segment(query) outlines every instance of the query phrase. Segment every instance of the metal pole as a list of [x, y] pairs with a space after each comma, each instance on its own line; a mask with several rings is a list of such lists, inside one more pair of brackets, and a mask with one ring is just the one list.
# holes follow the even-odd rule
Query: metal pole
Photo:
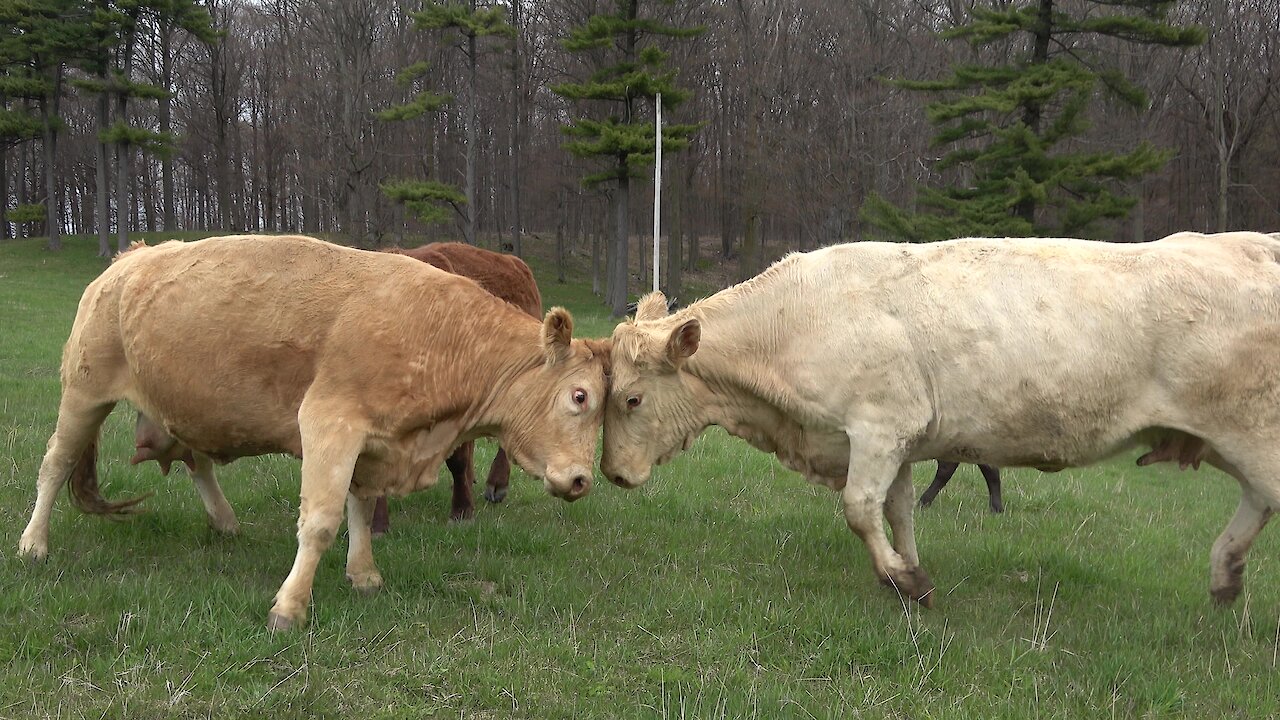
[[653, 260], [652, 271], [654, 292], [659, 291], [660, 245], [660, 218], [661, 196], [662, 152], [662, 106], [660, 92], [656, 97], [655, 166], [655, 176], [653, 214]]

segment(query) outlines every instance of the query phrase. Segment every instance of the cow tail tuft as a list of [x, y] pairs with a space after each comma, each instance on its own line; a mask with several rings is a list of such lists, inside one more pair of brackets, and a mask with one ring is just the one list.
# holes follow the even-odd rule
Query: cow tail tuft
[[87, 446], [72, 471], [69, 484], [72, 503], [81, 511], [88, 514], [105, 515], [118, 519], [139, 511], [138, 505], [153, 493], [147, 493], [137, 497], [119, 501], [110, 501], [104, 498], [101, 493], [96, 469], [97, 449], [96, 437]]

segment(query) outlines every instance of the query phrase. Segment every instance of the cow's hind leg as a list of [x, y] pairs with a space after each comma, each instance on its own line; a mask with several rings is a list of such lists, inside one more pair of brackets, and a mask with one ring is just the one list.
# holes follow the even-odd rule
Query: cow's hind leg
[[64, 389], [55, 430], [49, 441], [38, 473], [36, 502], [29, 522], [20, 539], [19, 555], [34, 560], [43, 560], [47, 555], [48, 528], [53, 506], [57, 496], [74, 471], [93, 473], [96, 460], [96, 442], [101, 425], [116, 403], [92, 401], [71, 390]]
[[935, 499], [938, 494], [948, 483], [959, 467], [959, 463], [938, 460], [937, 463], [937, 468], [935, 476], [931, 484], [922, 495], [919, 502], [921, 507], [928, 507]]
[[499, 503], [503, 501], [508, 493], [511, 464], [507, 453], [503, 447], [499, 446], [497, 453], [491, 466], [486, 485], [484, 496], [489, 503]]
[[239, 524], [234, 512], [227, 501], [215, 476], [213, 461], [207, 456], [198, 453], [194, 455], [194, 468], [191, 474], [193, 482], [205, 508], [210, 526], [217, 531], [226, 535], [236, 535], [239, 531]]
[[1272, 516], [1273, 510], [1277, 505], [1276, 498], [1267, 496], [1264, 488], [1256, 486], [1242, 469], [1214, 453], [1207, 458], [1209, 463], [1236, 478], [1241, 485], [1241, 497], [1234, 515], [1213, 545], [1210, 556], [1210, 594], [1216, 604], [1225, 605], [1232, 603], [1243, 589], [1243, 577], [1247, 554], [1253, 542]]
[[474, 441], [468, 441], [458, 446], [446, 460], [446, 464], [453, 478], [452, 502], [450, 520], [455, 521], [471, 520], [474, 516], [475, 511], [472, 487], [474, 483], [473, 456], [474, 452]]
[[364, 434], [341, 420], [326, 424], [313, 418], [340, 417], [342, 413], [310, 408], [305, 400], [300, 415], [303, 450], [300, 509], [297, 534], [298, 550], [292, 570], [277, 593], [267, 626], [273, 630], [289, 629], [305, 622], [315, 571], [321, 557], [333, 542], [342, 519], [344, 505], [350, 486], [353, 471], [364, 443]]
[[371, 533], [371, 520], [376, 502], [375, 498], [363, 499], [349, 493], [347, 501], [347, 519], [349, 543], [346, 572], [346, 576], [356, 590], [364, 594], [372, 594], [381, 588], [383, 581], [372, 554]]
[[1002, 495], [999, 468], [990, 465], [980, 464], [978, 466], [986, 482], [989, 495], [989, 504], [991, 512], [996, 513], [1002, 513], [1004, 509], [1002, 503]]
[[[933, 583], [912, 556], [910, 560], [891, 546], [885, 532], [883, 516], [886, 512], [886, 501], [891, 489], [903, 474], [903, 458], [866, 450], [860, 443], [865, 439], [850, 433], [852, 449], [847, 480], [842, 495], [845, 516], [850, 529], [863, 540], [870, 554], [875, 572], [882, 582], [894, 588], [902, 595], [918, 601], [927, 608], [932, 602]], [[912, 555], [916, 554], [910, 521], [903, 522], [900, 508], [903, 502], [910, 508], [910, 496], [899, 486], [890, 507], [899, 524], [895, 529], [895, 544]]]

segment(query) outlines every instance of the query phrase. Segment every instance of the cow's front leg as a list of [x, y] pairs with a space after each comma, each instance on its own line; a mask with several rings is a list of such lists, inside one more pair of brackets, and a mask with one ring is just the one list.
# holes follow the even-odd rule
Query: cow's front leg
[[346, 576], [356, 590], [367, 595], [376, 593], [382, 585], [383, 581], [374, 561], [371, 540], [371, 522], [377, 498], [362, 499], [350, 493], [347, 500], [347, 520], [349, 543], [346, 572]]
[[910, 519], [903, 521], [900, 509], [905, 504], [909, 518], [911, 502], [910, 487], [896, 489], [890, 509], [899, 523], [895, 529], [895, 542], [906, 554], [891, 546], [885, 532], [883, 516], [887, 514], [886, 501], [892, 488], [898, 483], [906, 466], [909, 480], [909, 466], [897, 455], [868, 450], [851, 434], [851, 456], [847, 479], [842, 495], [845, 516], [850, 529], [863, 540], [870, 554], [875, 572], [882, 582], [896, 589], [900, 594], [915, 600], [928, 608], [932, 603], [933, 584], [916, 560]]
[[305, 622], [316, 567], [322, 555], [333, 542], [342, 519], [344, 502], [349, 490], [353, 471], [364, 441], [364, 435], [340, 420], [327, 426], [304, 420], [309, 414], [304, 402], [304, 409], [300, 413], [303, 449], [300, 510], [298, 526], [298, 550], [292, 570], [279, 590], [269, 617], [268, 627], [274, 631], [300, 626]]

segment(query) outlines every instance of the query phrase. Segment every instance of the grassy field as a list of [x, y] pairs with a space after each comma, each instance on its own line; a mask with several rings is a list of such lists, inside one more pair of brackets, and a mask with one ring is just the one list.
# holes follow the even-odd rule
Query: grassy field
[[[119, 408], [105, 428], [99, 463], [109, 497], [155, 490], [144, 514], [125, 523], [81, 515], [62, 497], [53, 516], [48, 563], [32, 566], [16, 559], [16, 544], [30, 512], [37, 466], [56, 417], [59, 357], [81, 290], [103, 267], [92, 240], [72, 239], [60, 255], [45, 253], [35, 241], [0, 242], [0, 659], [0, 718], [489, 718], [634, 717], [691, 718], [1081, 718], [1126, 717], [1258, 718], [1279, 716], [1280, 532], [1264, 533], [1252, 552], [1245, 593], [1232, 609], [1214, 610], [1207, 596], [1207, 555], [1239, 496], [1235, 483], [1211, 470], [1185, 474], [1166, 467], [1138, 469], [1130, 456], [1096, 468], [1045, 475], [1026, 470], [1006, 473], [1004, 516], [990, 516], [977, 469], [965, 467], [931, 509], [916, 515], [921, 554], [939, 589], [934, 610], [906, 607], [874, 581], [863, 546], [846, 530], [835, 493], [808, 485], [768, 457], [715, 429], [636, 492], [600, 483], [590, 498], [568, 506], [518, 472], [506, 504], [482, 507], [471, 524], [447, 525], [448, 490], [445, 484], [393, 504], [393, 532], [374, 545], [387, 586], [372, 599], [351, 592], [344, 579], [345, 539], [341, 537], [318, 569], [310, 623], [303, 633], [269, 634], [265, 614], [294, 557], [299, 463], [280, 456], [243, 460], [221, 469], [222, 484], [242, 523], [242, 535], [227, 540], [206, 528], [202, 507], [183, 470], [163, 479], [154, 465], [130, 468], [132, 415]], [[584, 287], [543, 281], [544, 298], [575, 310], [579, 333], [606, 334], [611, 325]], [[917, 491], [928, 482], [932, 464], [917, 467]]]

